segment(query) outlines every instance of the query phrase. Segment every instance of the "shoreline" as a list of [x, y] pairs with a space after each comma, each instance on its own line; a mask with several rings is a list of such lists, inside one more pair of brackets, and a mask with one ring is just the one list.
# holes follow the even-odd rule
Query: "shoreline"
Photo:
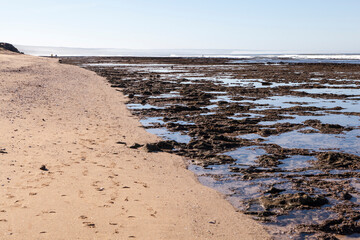
[[[356, 185], [359, 174], [351, 169], [358, 169], [359, 150], [355, 146], [359, 144], [359, 121], [358, 74], [358, 67], [351, 64], [344, 65], [330, 64], [235, 64], [219, 59], [122, 58], [90, 57], [92, 58], [62, 58], [62, 62], [79, 66], [91, 70], [108, 79], [112, 87], [129, 97], [127, 104], [133, 115], [138, 116], [145, 129], [149, 132], [162, 137], [166, 142], [153, 146], [160, 151], [169, 152], [189, 159], [192, 163], [188, 168], [196, 173], [201, 183], [225, 194], [230, 202], [240, 211], [248, 214], [261, 222], [266, 222], [273, 226], [269, 230], [274, 236], [322, 238], [340, 234], [349, 236], [357, 232], [355, 223], [346, 219], [357, 219], [358, 214], [354, 208], [357, 195]], [[334, 179], [339, 180], [330, 185], [326, 183]], [[329, 156], [336, 161], [329, 162]], [[347, 217], [343, 216], [346, 207]], [[348, 162], [341, 159], [353, 159]], [[328, 202], [336, 198], [336, 202]]]
[[[57, 59], [41, 58], [17, 54], [8, 55], [0, 52], [1, 113], [1, 134], [0, 147], [8, 153], [0, 154], [1, 164], [0, 171], [2, 178], [1, 183], [3, 191], [0, 209], [0, 227], [3, 239], [87, 239], [91, 238], [110, 239], [265, 239], [270, 237], [260, 224], [239, 212], [217, 192], [200, 184], [193, 173], [186, 169], [183, 158], [167, 153], [149, 153], [142, 149], [133, 149], [128, 147], [136, 143], [144, 144], [161, 140], [143, 129], [137, 118], [132, 116], [124, 103], [128, 100], [123, 94], [112, 89], [106, 79], [98, 76], [93, 72], [76, 67], [57, 63]], [[48, 171], [40, 170], [43, 164]]]

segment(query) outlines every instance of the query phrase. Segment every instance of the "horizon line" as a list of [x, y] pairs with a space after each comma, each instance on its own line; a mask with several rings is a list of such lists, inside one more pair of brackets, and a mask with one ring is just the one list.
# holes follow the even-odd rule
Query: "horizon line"
[[[58, 46], [54, 46], [34, 45], [12, 44], [16, 46], [27, 47], [50, 48], [76, 49], [93, 50], [111, 50], [109, 49], [118, 50], [129, 50], [142, 51], [157, 50], [161, 51], [172, 50], [177, 50], [175, 51], [183, 50], [212, 51], [229, 51], [252, 52], [270, 52], [267, 54], [299, 54], [318, 55], [316, 54], [324, 55], [337, 54], [335, 55], [342, 54], [349, 54], [356, 55], [360, 54], [360, 51], [355, 51], [351, 52], [347, 51], [333, 51], [335, 52], [327, 51], [323, 51], [315, 52], [295, 50], [268, 50], [250, 49], [228, 48], [131, 48], [109, 47], [80, 47]], [[241, 53], [225, 53], [233, 55], [239, 54], [243, 54]], [[242, 53], [244, 54], [249, 54], [251, 53]]]

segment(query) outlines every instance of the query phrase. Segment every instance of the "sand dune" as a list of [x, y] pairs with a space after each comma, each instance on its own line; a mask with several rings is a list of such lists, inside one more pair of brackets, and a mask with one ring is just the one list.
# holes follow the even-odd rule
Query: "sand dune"
[[[165, 153], [149, 153], [142, 149], [132, 149], [128, 147], [135, 143], [143, 144], [160, 140], [155, 136], [148, 133], [142, 128], [138, 120], [132, 116], [125, 106], [126, 98], [107, 84], [106, 80], [89, 71], [73, 66], [59, 64], [56, 59], [48, 59], [16, 54], [12, 54], [2, 51], [0, 55], [0, 149], [8, 153], [0, 153], [1, 198], [0, 205], [0, 239], [267, 239], [268, 235], [260, 225], [234, 209], [220, 194], [198, 183], [193, 173], [187, 170], [183, 159], [178, 156]], [[116, 144], [122, 142], [127, 144]]]

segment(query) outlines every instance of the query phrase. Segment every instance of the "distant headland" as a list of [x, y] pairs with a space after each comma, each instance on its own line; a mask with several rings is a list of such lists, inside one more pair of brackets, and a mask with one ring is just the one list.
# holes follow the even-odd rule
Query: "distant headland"
[[12, 52], [19, 53], [23, 53], [21, 52], [15, 47], [11, 44], [3, 42], [0, 42], [0, 49], [4, 49]]

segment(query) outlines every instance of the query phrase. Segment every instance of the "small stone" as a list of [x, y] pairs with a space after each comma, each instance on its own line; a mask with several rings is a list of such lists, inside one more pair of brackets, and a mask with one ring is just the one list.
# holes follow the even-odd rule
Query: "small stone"
[[350, 193], [346, 192], [341, 194], [341, 198], [345, 200], [349, 200], [353, 197], [352, 196]]
[[146, 145], [146, 150], [149, 152], [157, 152], [162, 150], [155, 144], [149, 143], [147, 144]]
[[265, 192], [266, 193], [275, 194], [285, 191], [284, 189], [279, 189], [275, 187], [271, 187], [270, 189]]
[[136, 143], [131, 146], [130, 147], [130, 148], [135, 149], [137, 149], [143, 146], [143, 145]]
[[47, 171], [49, 171], [45, 165], [42, 165], [40, 168], [40, 170]]

